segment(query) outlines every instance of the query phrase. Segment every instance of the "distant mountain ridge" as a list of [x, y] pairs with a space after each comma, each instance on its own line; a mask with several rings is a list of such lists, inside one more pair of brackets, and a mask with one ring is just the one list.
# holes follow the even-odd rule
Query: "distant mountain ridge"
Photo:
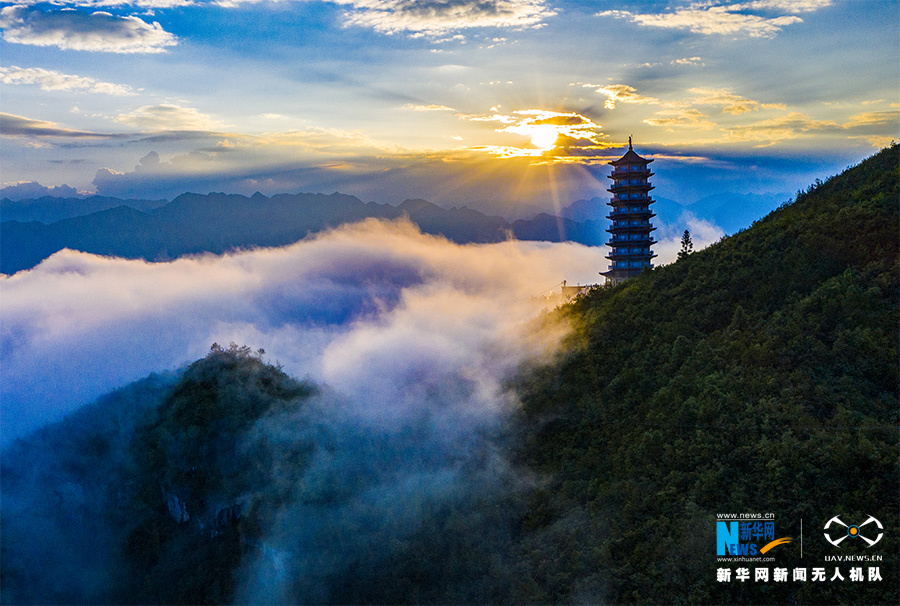
[[723, 228], [726, 233], [733, 234], [749, 225], [754, 221], [761, 218], [792, 198], [789, 193], [763, 194], [737, 194], [728, 192], [707, 196], [689, 205], [685, 205], [685, 209], [698, 217], [703, 218], [716, 224]]
[[[313, 233], [370, 218], [393, 220], [406, 216], [425, 233], [443, 236], [459, 244], [499, 242], [511, 237], [523, 240], [559, 242], [568, 241], [599, 247], [607, 241], [607, 197], [578, 200], [560, 210], [558, 216], [542, 212], [530, 218], [513, 220], [489, 215], [465, 206], [445, 208], [422, 199], [409, 199], [397, 205], [363, 202], [355, 196], [343, 194], [279, 194], [269, 197], [258, 192], [250, 196], [220, 193], [199, 194], [185, 193], [170, 202], [164, 200], [122, 199], [99, 196], [83, 198], [57, 198], [50, 196], [24, 200], [0, 199], [0, 272], [8, 274], [30, 268], [61, 249], [69, 248], [86, 252], [155, 261], [203, 252], [222, 253], [239, 248], [281, 246], [293, 243]], [[653, 207], [658, 223], [680, 231], [689, 214], [713, 223], [734, 234], [779, 205], [788, 194], [751, 195], [724, 192], [687, 205], [665, 198], [657, 198]]]
[[[655, 202], [651, 208], [662, 223], [671, 224], [679, 223], [685, 212], [695, 217], [719, 226], [727, 234], [733, 234], [749, 226], [792, 198], [789, 193], [744, 194], [731, 192], [720, 192], [700, 199], [692, 203], [684, 204], [665, 197], [654, 196]], [[580, 199], [561, 209], [559, 216], [578, 222], [602, 219], [608, 212], [608, 197], [594, 197], [590, 199]]]
[[106, 210], [124, 205], [143, 212], [147, 212], [169, 203], [165, 200], [121, 199], [112, 197], [99, 196], [79, 197], [58, 197], [46, 195], [38, 198], [28, 199], [17, 199], [3, 198], [0, 202], [0, 220], [5, 221], [13, 220], [22, 222], [37, 221], [44, 223], [49, 223]]
[[393, 220], [406, 216], [425, 233], [442, 236], [458, 243], [486, 243], [503, 241], [511, 237], [524, 240], [571, 241], [589, 245], [601, 245], [606, 239], [602, 220], [581, 222], [543, 214], [529, 220], [510, 221], [465, 207], [446, 209], [425, 200], [411, 198], [396, 206], [372, 202], [366, 203], [353, 196], [342, 194], [282, 194], [269, 197], [257, 193], [250, 197], [235, 194], [211, 193], [206, 195], [187, 193], [154, 208], [152, 201], [138, 201], [144, 210], [137, 209], [124, 200], [113, 206], [116, 199], [98, 197], [82, 201], [91, 206], [108, 206], [98, 211], [50, 222], [7, 220], [7, 207], [18, 207], [21, 217], [25, 207], [34, 206], [50, 217], [74, 206], [64, 199], [55, 204], [47, 199], [17, 203], [3, 200], [3, 221], [0, 225], [0, 272], [10, 274], [33, 267], [52, 254], [66, 248], [92, 253], [156, 261], [202, 252], [222, 253], [239, 248], [281, 246], [293, 243], [313, 233], [370, 218]]

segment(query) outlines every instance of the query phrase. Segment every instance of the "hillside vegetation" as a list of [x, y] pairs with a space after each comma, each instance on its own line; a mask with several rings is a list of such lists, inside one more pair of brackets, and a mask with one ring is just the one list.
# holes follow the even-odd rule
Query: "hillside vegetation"
[[208, 356], [188, 366], [175, 376], [152, 376], [110, 394], [66, 419], [14, 444], [3, 453], [2, 602], [7, 603], [165, 603], [184, 604], [227, 603], [233, 600], [238, 564], [260, 551], [262, 529], [293, 489], [271, 478], [281, 464], [298, 476], [304, 472], [311, 445], [299, 437], [287, 446], [256, 438], [252, 430], [267, 419], [283, 419], [300, 411], [316, 390], [311, 384], [294, 380], [246, 347], [220, 348], [215, 344]]
[[[6, 448], [2, 453], [3, 531], [0, 535], [0, 597], [4, 603], [356, 603], [898, 604], [900, 528], [898, 509], [898, 326], [898, 256], [900, 208], [898, 147], [894, 146], [825, 183], [819, 183], [744, 232], [619, 286], [595, 289], [559, 310], [574, 326], [567, 351], [549, 366], [524, 368], [511, 382], [523, 405], [496, 427], [490, 424], [457, 434], [434, 420], [426, 405], [406, 423], [365, 423], [335, 387], [297, 381], [247, 347], [212, 348], [208, 356], [176, 372], [139, 381]], [[825, 567], [830, 579], [836, 564], [825, 556], [879, 554], [882, 581], [851, 582], [844, 563], [844, 582], [717, 583], [716, 568], [756, 565], [716, 562], [716, 513], [775, 513], [776, 535], [794, 540], [773, 550], [768, 568]], [[825, 522], [836, 515], [856, 524], [873, 515], [884, 524], [884, 539], [869, 551], [851, 543], [836, 549], [821, 536]]]
[[[617, 287], [596, 289], [564, 310], [576, 327], [572, 353], [561, 362], [522, 379], [525, 443], [521, 459], [545, 474], [549, 482], [532, 500], [523, 535], [534, 580], [526, 601], [567, 602], [580, 599], [618, 603], [896, 603], [898, 579], [898, 247], [898, 149], [895, 145], [825, 183], [819, 182], [747, 230], [672, 265], [655, 270]], [[798, 536], [801, 517], [806, 532], [801, 561], [798, 541], [774, 551], [777, 567], [824, 566], [824, 557], [837, 551], [822, 538], [822, 526], [834, 515], [861, 521], [871, 514], [885, 523], [885, 538], [873, 551], [884, 554], [881, 583], [716, 583], [715, 513], [775, 512], [777, 536]]]

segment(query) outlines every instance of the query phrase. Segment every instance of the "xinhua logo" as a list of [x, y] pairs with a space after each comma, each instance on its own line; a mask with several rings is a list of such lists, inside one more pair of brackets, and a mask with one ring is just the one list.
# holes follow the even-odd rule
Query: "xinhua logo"
[[756, 520], [752, 521], [731, 522], [717, 521], [716, 529], [717, 539], [717, 556], [756, 556], [764, 554], [776, 546], [791, 542], [791, 537], [774, 538], [774, 521], [767, 521]]
[[[824, 527], [824, 535], [827, 541], [835, 546], [840, 547], [840, 543], [849, 538], [854, 539], [861, 539], [867, 543], [867, 547], [873, 546], [880, 541], [883, 536], [883, 527], [880, 521], [871, 516], [861, 524], [846, 524], [837, 516], [835, 516], [828, 521]], [[874, 535], [875, 531], [874, 527], [863, 530], [863, 527], [873, 522], [877, 528], [877, 536], [873, 539], [869, 538], [862, 533]], [[833, 524], [835, 527], [829, 531]]]

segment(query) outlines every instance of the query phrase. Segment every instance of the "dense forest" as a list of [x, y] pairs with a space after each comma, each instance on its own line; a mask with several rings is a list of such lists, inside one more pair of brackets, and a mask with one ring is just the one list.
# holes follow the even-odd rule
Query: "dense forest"
[[[3, 453], [2, 601], [57, 603], [687, 603], [897, 604], [900, 519], [898, 508], [898, 402], [900, 149], [895, 145], [826, 182], [818, 182], [747, 230], [619, 286], [597, 288], [547, 315], [565, 317], [574, 327], [564, 352], [550, 365], [524, 368], [508, 382], [522, 404], [500, 427], [485, 427], [477, 436], [437, 438], [421, 424], [381, 431], [343, 420], [339, 396], [326, 387], [291, 378], [248, 347], [214, 345], [208, 356], [180, 371], [137, 382], [10, 446]], [[837, 551], [822, 536], [822, 525], [835, 514], [857, 521], [871, 515], [884, 522], [884, 539], [870, 551], [883, 555], [880, 582], [717, 583], [716, 513], [773, 512], [778, 536], [797, 537], [801, 518], [805, 529], [802, 559], [798, 539], [773, 551], [776, 566], [835, 568], [823, 560]]]
[[[586, 594], [611, 603], [896, 603], [898, 599], [898, 420], [898, 257], [900, 206], [898, 148], [896, 144], [837, 177], [816, 184], [750, 228], [686, 258], [614, 288], [598, 288], [563, 311], [577, 327], [573, 352], [558, 364], [522, 377], [524, 416], [522, 460], [545, 474], [549, 483], [531, 498], [524, 535], [543, 536], [538, 547], [528, 551], [536, 591], [526, 601], [568, 602]], [[871, 514], [885, 524], [881, 583], [728, 585], [715, 582], [715, 517], [716, 512], [775, 512], [779, 536], [796, 536], [802, 518], [807, 532], [802, 561], [797, 543], [776, 553], [777, 566], [817, 566], [836, 551], [823, 540], [821, 528], [834, 514], [862, 520]]]

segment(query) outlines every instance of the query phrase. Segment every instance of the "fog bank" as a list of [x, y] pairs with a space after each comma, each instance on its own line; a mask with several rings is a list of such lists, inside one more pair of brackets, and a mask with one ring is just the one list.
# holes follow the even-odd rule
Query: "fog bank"
[[[528, 324], [540, 311], [535, 297], [562, 280], [596, 282], [605, 263], [603, 250], [576, 245], [521, 242], [463, 246], [422, 234], [409, 223], [368, 221], [335, 230], [284, 248], [254, 250], [222, 256], [207, 255], [161, 263], [106, 258], [67, 250], [57, 253], [32, 270], [3, 278], [0, 387], [3, 443], [56, 419], [108, 391], [154, 372], [173, 369], [204, 355], [212, 343], [241, 343], [263, 348], [291, 374], [326, 383], [348, 394], [363, 393], [378, 405], [368, 405], [365, 414], [381, 422], [414, 404], [417, 395], [452, 377], [464, 378], [482, 396], [496, 389], [496, 378], [530, 356], [541, 355], [553, 344], [532, 335]], [[480, 414], [481, 403], [473, 403], [460, 414]]]

